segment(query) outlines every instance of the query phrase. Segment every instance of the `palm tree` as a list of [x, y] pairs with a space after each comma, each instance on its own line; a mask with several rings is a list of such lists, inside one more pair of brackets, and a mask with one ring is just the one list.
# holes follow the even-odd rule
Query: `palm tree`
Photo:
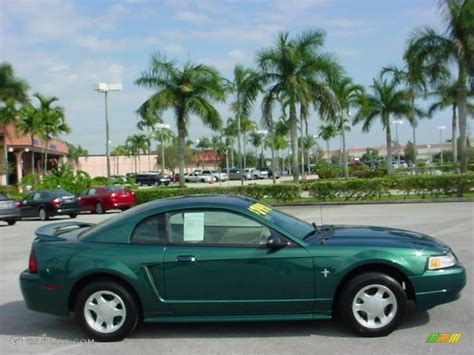
[[[157, 123], [162, 123], [162, 120], [155, 111], [149, 108], [148, 105], [144, 104], [136, 111], [139, 115], [140, 119], [137, 124], [137, 128], [141, 131], [146, 131], [148, 138], [150, 142], [153, 137], [155, 131], [155, 127]], [[148, 149], [148, 162], [149, 170], [151, 170], [151, 143]]]
[[[436, 97], [435, 101], [430, 107], [428, 112], [430, 117], [436, 110], [443, 110], [447, 108], [451, 108], [452, 112], [452, 139], [453, 161], [455, 165], [458, 160], [457, 149], [457, 117], [458, 95], [457, 91], [458, 87], [456, 82], [450, 82], [446, 83], [443, 83], [437, 86], [435, 90], [428, 95]], [[467, 112], [474, 112], [474, 104], [467, 102]], [[470, 89], [467, 94], [468, 97], [474, 97], [474, 89]]]
[[230, 155], [231, 161], [231, 166], [234, 167], [234, 154], [235, 138], [236, 138], [238, 134], [237, 125], [237, 120], [231, 119], [233, 118], [228, 118], [226, 125], [223, 130], [223, 131], [225, 138], [225, 144], [228, 150], [229, 149], [230, 149], [231, 157]]
[[149, 148], [150, 142], [148, 138], [145, 134], [136, 134], [129, 136], [126, 140], [126, 146], [128, 154], [134, 157], [135, 169], [135, 173], [137, 173], [137, 157], [140, 161], [140, 153], [146, 154]]
[[249, 135], [249, 143], [250, 143], [255, 147], [256, 155], [257, 157], [258, 155], [258, 151], [260, 147], [262, 148], [261, 153], [261, 160], [260, 165], [263, 166], [264, 166], [263, 158], [264, 160], [263, 153], [263, 135], [255, 131], [251, 131]]
[[325, 141], [326, 142], [327, 154], [327, 159], [328, 163], [331, 163], [330, 146], [330, 140], [335, 137], [336, 137], [338, 131], [336, 127], [332, 124], [328, 124], [326, 125], [321, 125], [319, 128], [319, 137]]
[[67, 156], [68, 160], [72, 162], [74, 175], [76, 173], [78, 168], [79, 168], [79, 158], [82, 157], [87, 157], [88, 155], [88, 150], [83, 148], [81, 145], [76, 146], [72, 144], [66, 143], [67, 145], [68, 151]]
[[122, 156], [127, 154], [127, 147], [124, 145], [116, 145], [111, 151], [111, 155], [116, 157], [116, 174], [119, 175], [119, 156]]
[[[297, 104], [303, 105], [299, 113], [305, 113], [309, 103], [316, 101], [324, 102], [328, 105], [337, 105], [334, 96], [327, 83], [337, 80], [341, 72], [341, 68], [332, 55], [318, 52], [324, 43], [325, 32], [321, 31], [309, 31], [294, 39], [289, 39], [289, 33], [280, 33], [276, 45], [270, 49], [265, 49], [258, 53], [258, 64], [262, 71], [261, 82], [267, 86], [268, 98], [274, 100], [280, 99], [288, 103], [291, 128], [291, 135], [293, 178], [295, 182], [299, 179], [298, 167], [298, 130]], [[304, 119], [304, 115], [300, 115], [300, 119]]]
[[301, 144], [303, 148], [303, 151], [306, 152], [307, 157], [308, 171], [309, 171], [310, 158], [311, 150], [316, 144], [316, 141], [313, 136], [309, 135], [302, 137], [302, 141]]
[[365, 91], [363, 86], [354, 84], [351, 78], [346, 77], [332, 84], [331, 87], [335, 95], [341, 111], [335, 112], [333, 111], [333, 107], [326, 107], [326, 105], [320, 105], [320, 115], [327, 121], [334, 124], [337, 128], [341, 137], [342, 145], [342, 162], [344, 169], [344, 176], [348, 178], [347, 150], [346, 147], [346, 131], [349, 131], [351, 123], [349, 119], [351, 109], [355, 109], [359, 108], [363, 105], [365, 98]]
[[154, 55], [149, 70], [142, 73], [140, 78], [135, 81], [137, 85], [151, 88], [158, 91], [146, 101], [152, 109], [158, 111], [169, 109], [174, 111], [178, 129], [179, 151], [179, 163], [180, 185], [184, 187], [185, 140], [191, 113], [197, 116], [207, 125], [214, 129], [218, 129], [221, 125], [220, 115], [216, 108], [212, 105], [212, 101], [224, 101], [226, 88], [227, 89], [225, 80], [215, 68], [201, 64], [185, 63], [183, 67], [179, 67], [172, 61], [168, 61], [164, 56]]
[[175, 135], [174, 133], [171, 129], [162, 127], [158, 131], [154, 131], [152, 134], [154, 139], [160, 142], [161, 158], [162, 159], [159, 159], [161, 167], [161, 171], [164, 175], [165, 167], [166, 169], [165, 162], [165, 145], [169, 143], [169, 142], [173, 142], [174, 137], [175, 139]]
[[398, 117], [408, 116], [411, 111], [411, 106], [406, 92], [397, 88], [397, 82], [394, 80], [387, 82], [387, 80], [380, 80], [374, 79], [371, 86], [373, 93], [368, 95], [366, 104], [358, 112], [354, 120], [355, 124], [362, 122], [363, 124], [362, 130], [367, 133], [377, 117], [380, 119], [382, 126], [386, 133], [387, 156], [388, 172], [390, 175], [393, 169], [392, 157], [391, 116]]
[[[446, 33], [439, 33], [431, 27], [425, 27], [414, 31], [409, 41], [408, 52], [413, 61], [417, 61], [428, 67], [434, 64], [438, 67], [442, 66], [447, 67], [454, 64], [457, 69], [457, 85], [458, 105], [460, 146], [459, 144], [460, 169], [462, 173], [467, 172], [467, 162], [468, 158], [466, 146], [467, 142], [467, 81], [474, 76], [474, 21], [472, 20], [474, 16], [474, 2], [471, 0], [444, 0], [440, 3], [447, 25]], [[438, 74], [433, 69], [433, 74]]]
[[[25, 103], [19, 113], [19, 118], [16, 122], [16, 131], [22, 135], [26, 135], [30, 137], [32, 147], [34, 146], [35, 136], [41, 136], [43, 133], [43, 123], [37, 109], [30, 103]], [[32, 148], [31, 153], [31, 166], [32, 172], [33, 178], [35, 174], [34, 159], [34, 152]]]
[[246, 168], [246, 158], [247, 134], [251, 132], [256, 130], [258, 128], [256, 123], [250, 119], [246, 117], [241, 117], [240, 122], [240, 133], [242, 134], [243, 152], [243, 168]]
[[44, 155], [44, 165], [43, 170], [45, 175], [47, 173], [48, 145], [50, 139], [71, 131], [70, 127], [65, 123], [65, 117], [64, 108], [60, 106], [51, 106], [60, 99], [56, 97], [46, 97], [39, 93], [35, 93], [33, 96], [39, 100], [39, 106], [37, 109], [37, 113], [40, 117], [42, 127], [40, 135], [45, 140], [43, 149]]
[[12, 67], [9, 63], [4, 62], [0, 64], [0, 102], [6, 102], [9, 100], [13, 100], [20, 103], [26, 103], [28, 100], [27, 92], [29, 88], [28, 83], [24, 80], [16, 77], [14, 71]]
[[232, 88], [235, 98], [231, 105], [232, 112], [234, 112], [237, 132], [238, 158], [239, 168], [245, 167], [246, 159], [246, 155], [244, 150], [242, 161], [241, 139], [240, 135], [243, 131], [244, 135], [243, 142], [245, 151], [245, 126], [247, 121], [256, 98], [261, 89], [260, 78], [260, 73], [252, 69], [244, 67], [240, 65], [236, 65], [234, 69], [234, 80], [232, 84]]

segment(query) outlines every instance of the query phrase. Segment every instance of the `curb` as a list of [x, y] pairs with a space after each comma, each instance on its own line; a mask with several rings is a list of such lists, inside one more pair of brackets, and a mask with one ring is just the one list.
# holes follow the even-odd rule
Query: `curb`
[[275, 206], [286, 206], [290, 207], [305, 206], [324, 206], [339, 205], [343, 206], [348, 205], [376, 205], [399, 204], [418, 204], [433, 203], [474, 202], [474, 198], [430, 198], [428, 199], [423, 199], [401, 200], [393, 201], [385, 200], [375, 201], [377, 200], [361, 201], [332, 201], [310, 202], [297, 202], [269, 203], [270, 205]]

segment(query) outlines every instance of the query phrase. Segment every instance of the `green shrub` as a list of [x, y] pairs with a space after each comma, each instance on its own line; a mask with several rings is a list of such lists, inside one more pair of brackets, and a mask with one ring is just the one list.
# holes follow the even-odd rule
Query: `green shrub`
[[108, 181], [107, 177], [102, 176], [98, 176], [91, 179], [91, 186], [98, 186], [107, 185], [109, 184]]
[[344, 174], [343, 168], [335, 165], [325, 163], [321, 163], [316, 167], [315, 172], [321, 179], [327, 179], [339, 177], [342, 177]]

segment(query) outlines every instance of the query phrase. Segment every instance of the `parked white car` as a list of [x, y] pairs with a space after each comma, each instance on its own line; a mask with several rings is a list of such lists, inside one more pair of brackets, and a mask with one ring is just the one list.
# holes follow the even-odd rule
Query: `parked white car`
[[185, 182], [193, 182], [198, 183], [196, 182], [209, 183], [213, 183], [217, 180], [216, 179], [213, 175], [203, 175], [199, 173], [195, 172], [193, 172], [193, 173], [185, 175]]
[[203, 169], [199, 169], [197, 170], [196, 170], [192, 173], [196, 173], [200, 175], [213, 176], [215, 179], [215, 181], [226, 181], [229, 179], [228, 178], [227, 174], [223, 173], [222, 174], [217, 171], [218, 170]]

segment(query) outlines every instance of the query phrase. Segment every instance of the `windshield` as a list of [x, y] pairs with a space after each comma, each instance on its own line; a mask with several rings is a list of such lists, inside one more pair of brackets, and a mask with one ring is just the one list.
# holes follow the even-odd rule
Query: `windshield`
[[55, 189], [57, 190], [52, 190], [51, 189], [50, 194], [55, 197], [72, 196], [73, 194], [64, 190], [60, 189]]
[[106, 186], [105, 189], [107, 191], [117, 191], [125, 189], [120, 185], [109, 185], [111, 186]]
[[[277, 226], [289, 232], [296, 237], [302, 239], [310, 232], [314, 230], [313, 225], [307, 222], [297, 218], [282, 211], [269, 206], [267, 207], [272, 209], [263, 217]], [[262, 204], [266, 206], [268, 205]]]

